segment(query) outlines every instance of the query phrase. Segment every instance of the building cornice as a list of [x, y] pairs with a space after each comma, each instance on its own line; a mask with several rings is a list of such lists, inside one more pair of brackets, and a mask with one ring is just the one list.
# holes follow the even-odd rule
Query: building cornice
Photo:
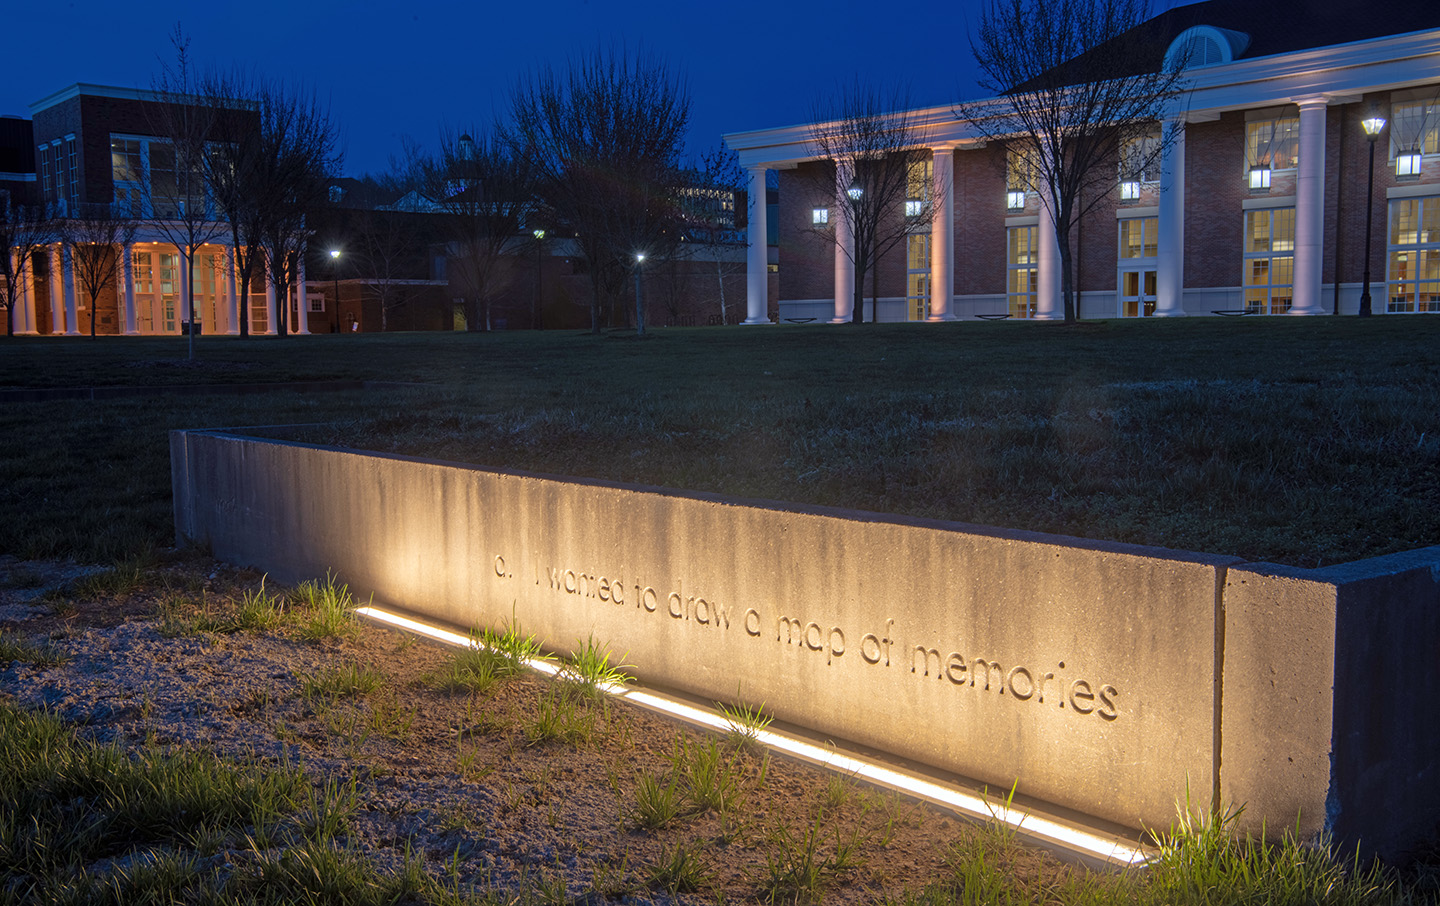
[[[1432, 29], [1237, 61], [1198, 69], [1187, 75], [1186, 89], [1177, 103], [1188, 122], [1213, 121], [1226, 111], [1293, 102], [1300, 97], [1323, 97], [1331, 103], [1351, 103], [1367, 92], [1387, 91], [1440, 82], [1440, 29]], [[786, 168], [817, 157], [812, 151], [812, 123], [728, 134], [723, 137], [745, 167]], [[972, 122], [956, 117], [959, 103], [912, 110], [907, 114], [930, 145], [963, 148], [983, 145], [983, 138]], [[1003, 103], [1000, 98], [969, 102], [981, 105]]]

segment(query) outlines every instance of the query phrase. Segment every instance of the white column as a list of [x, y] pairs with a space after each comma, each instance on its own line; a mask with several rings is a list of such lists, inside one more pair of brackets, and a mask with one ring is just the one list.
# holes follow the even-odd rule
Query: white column
[[64, 302], [65, 298], [63, 274], [64, 270], [60, 245], [50, 246], [48, 275], [49, 281], [49, 298], [52, 326], [51, 324], [52, 335], [63, 335], [66, 329], [65, 322]]
[[296, 333], [306, 335], [310, 333], [308, 326], [308, 307], [306, 287], [305, 254], [303, 247], [297, 254], [296, 269]]
[[33, 258], [27, 260], [17, 252], [11, 250], [12, 272], [20, 279], [16, 298], [17, 308], [12, 319], [12, 329], [15, 334], [34, 334], [38, 332], [36, 322], [35, 296], [33, 284]]
[[747, 300], [746, 317], [742, 324], [747, 325], [768, 324], [768, 241], [767, 226], [766, 183], [767, 169], [763, 167], [752, 167], [748, 169], [749, 179], [747, 206]]
[[225, 262], [228, 298], [227, 333], [234, 335], [239, 334], [240, 324], [240, 298], [238, 292], [238, 273], [234, 247], [227, 247]]
[[1166, 125], [1167, 137], [1173, 136], [1173, 140], [1165, 147], [1162, 155], [1158, 220], [1156, 317], [1185, 317], [1183, 301], [1184, 282], [1185, 164], [1185, 127], [1183, 118]]
[[1325, 314], [1321, 301], [1321, 289], [1323, 253], [1326, 98], [1302, 98], [1298, 102], [1300, 114], [1300, 141], [1296, 196], [1293, 301], [1290, 314], [1303, 315]]
[[853, 177], [853, 162], [846, 160], [836, 160], [836, 188], [833, 227], [837, 232], [834, 262], [834, 317], [831, 323], [846, 323], [852, 320], [853, 314], [855, 283], [855, 265], [852, 259], [855, 245], [853, 228], [850, 217], [843, 212], [842, 208]]
[[277, 310], [277, 287], [267, 268], [265, 281], [266, 289], [267, 322], [265, 335], [276, 335], [278, 331]]
[[1061, 279], [1061, 265], [1058, 240], [1053, 215], [1050, 209], [1048, 188], [1042, 186], [1037, 233], [1038, 248], [1036, 320], [1055, 320], [1064, 318]]
[[73, 256], [69, 245], [62, 245], [63, 271], [63, 282], [64, 304], [67, 335], [80, 335], [78, 320], [77, 303], [73, 263]]
[[931, 276], [929, 321], [946, 321], [955, 319], [951, 311], [954, 289], [954, 247], [953, 230], [955, 206], [953, 169], [954, 163], [954, 147], [938, 147], [933, 150], [933, 169], [934, 185], [932, 190], [933, 210], [931, 230]]
[[133, 243], [125, 243], [122, 247], [122, 284], [120, 301], [123, 307], [122, 330], [125, 335], [136, 335], [137, 328], [133, 265]]

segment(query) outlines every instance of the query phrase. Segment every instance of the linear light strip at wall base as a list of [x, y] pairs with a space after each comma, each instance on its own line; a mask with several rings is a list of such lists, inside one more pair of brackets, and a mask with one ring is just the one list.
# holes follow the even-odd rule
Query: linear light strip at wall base
[[[827, 768], [872, 782], [952, 809], [968, 817], [997, 821], [1040, 843], [1113, 865], [1140, 866], [1153, 859], [1153, 851], [1120, 837], [1092, 831], [1012, 806], [1006, 802], [937, 782], [916, 773], [886, 765], [857, 755], [839, 752], [783, 731], [742, 727], [719, 714], [663, 694], [618, 683], [600, 684], [600, 690], [615, 697], [720, 732], [741, 731], [752, 735], [760, 744]], [[468, 636], [370, 605], [356, 609], [356, 615], [457, 647], [474, 647], [477, 643]], [[550, 661], [531, 659], [526, 662], [532, 670], [555, 677], [562, 669]]]

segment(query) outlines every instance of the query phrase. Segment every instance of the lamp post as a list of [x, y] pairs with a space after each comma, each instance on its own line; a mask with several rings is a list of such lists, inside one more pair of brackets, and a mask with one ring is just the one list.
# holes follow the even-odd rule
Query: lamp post
[[332, 263], [332, 277], [334, 281], [334, 299], [333, 303], [335, 319], [334, 332], [338, 335], [340, 331], [339, 298], [338, 275], [338, 262], [342, 252], [338, 249], [331, 249], [329, 253]]
[[1361, 294], [1358, 315], [1362, 317], [1372, 316], [1371, 279], [1371, 257], [1374, 161], [1376, 140], [1386, 125], [1386, 120], [1377, 114], [1369, 117], [1361, 122], [1370, 144], [1366, 202], [1364, 263]]
[[645, 259], [644, 253], [636, 253], [636, 265], [634, 273], [635, 289], [637, 335], [643, 337], [645, 333], [644, 317], [641, 293], [641, 268]]
[[533, 235], [536, 241], [536, 272], [534, 308], [532, 322], [534, 329], [543, 329], [541, 318], [542, 298], [542, 244], [546, 234], [545, 229], [533, 229]]

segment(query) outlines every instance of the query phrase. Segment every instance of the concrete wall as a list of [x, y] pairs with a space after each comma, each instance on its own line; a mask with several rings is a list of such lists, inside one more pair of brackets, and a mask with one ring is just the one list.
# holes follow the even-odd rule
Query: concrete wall
[[[1322, 813], [1335, 781], [1322, 771], [1329, 756], [1325, 695], [1336, 626], [1392, 592], [1415, 590], [1387, 573], [1339, 581], [1334, 571], [1292, 577], [1218, 557], [973, 526], [532, 475], [207, 432], [175, 432], [171, 441], [177, 532], [182, 540], [209, 545], [217, 556], [292, 582], [334, 570], [361, 594], [453, 626], [501, 625], [513, 616], [560, 651], [593, 634], [632, 664], [642, 680], [712, 698], [760, 703], [784, 720], [928, 764], [1130, 827], [1167, 827], [1186, 794], [1201, 808], [1221, 793], [1257, 804], [1246, 816], [1280, 828]], [[1435, 608], [1422, 618], [1403, 600], [1392, 604], [1396, 617], [1340, 651], [1336, 664], [1379, 656], [1397, 630], [1416, 654], [1411, 670], [1434, 669], [1418, 652], [1437, 640]], [[1263, 691], [1270, 662], [1289, 668], [1312, 705], [1298, 711]], [[1385, 787], [1398, 762], [1437, 766], [1433, 752], [1404, 747], [1382, 777], [1355, 784]], [[1369, 755], [1344, 737], [1338, 778], [1363, 775]], [[1410, 726], [1412, 708], [1359, 716], [1389, 733]], [[1221, 721], [1221, 702], [1249, 716], [1247, 721]], [[1358, 669], [1357, 688], [1385, 673], [1373, 667]], [[1440, 568], [1440, 549], [1425, 555]]]

